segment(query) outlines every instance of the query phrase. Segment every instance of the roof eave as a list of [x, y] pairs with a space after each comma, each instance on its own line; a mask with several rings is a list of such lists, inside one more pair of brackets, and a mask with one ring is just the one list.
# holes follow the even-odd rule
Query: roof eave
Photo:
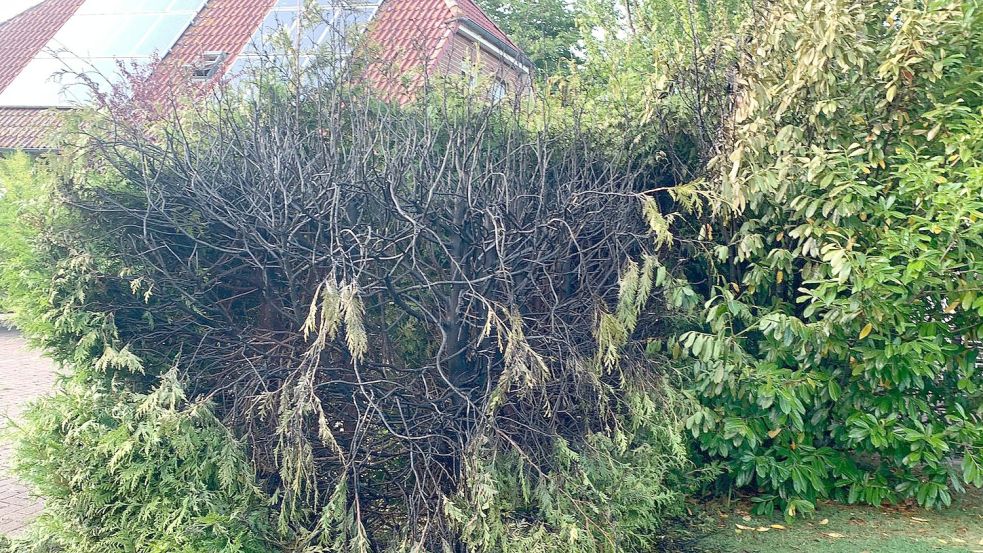
[[484, 27], [471, 19], [466, 17], [461, 17], [457, 19], [459, 25], [476, 34], [482, 39], [490, 44], [508, 56], [514, 59], [517, 65], [521, 65], [525, 72], [531, 73], [533, 69], [533, 64], [526, 54], [513, 45], [502, 40], [489, 31]]
[[58, 148], [52, 147], [10, 147], [0, 146], [0, 154], [9, 154], [21, 152], [31, 155], [39, 155], [62, 151]]

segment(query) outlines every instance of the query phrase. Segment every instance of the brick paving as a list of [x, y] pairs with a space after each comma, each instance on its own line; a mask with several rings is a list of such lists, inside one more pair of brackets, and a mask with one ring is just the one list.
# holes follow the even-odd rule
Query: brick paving
[[[55, 376], [54, 363], [28, 348], [22, 337], [14, 331], [7, 330], [0, 320], [0, 430], [7, 424], [7, 416], [16, 419], [27, 402], [44, 394], [52, 387]], [[0, 535], [14, 536], [21, 532], [41, 507], [40, 502], [31, 496], [26, 488], [8, 473], [11, 451], [11, 445], [0, 438]]]

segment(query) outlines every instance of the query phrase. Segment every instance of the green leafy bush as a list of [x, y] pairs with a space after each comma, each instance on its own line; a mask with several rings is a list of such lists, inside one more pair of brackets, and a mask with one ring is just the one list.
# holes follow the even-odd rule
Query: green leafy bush
[[790, 515], [810, 509], [819, 497], [875, 504], [913, 498], [926, 507], [949, 505], [952, 492], [983, 484], [983, 380], [974, 343], [983, 335], [983, 124], [983, 13], [978, 2], [817, 0], [805, 2], [779, 0], [770, 4], [765, 17], [750, 28], [751, 41], [741, 68], [740, 94], [729, 151], [717, 160], [721, 245], [710, 251], [712, 288], [705, 312], [707, 329], [683, 334], [679, 343], [696, 361], [696, 393], [704, 406], [687, 421], [702, 450], [728, 467], [730, 484], [761, 491], [755, 499], [763, 512], [781, 506]]
[[131, 552], [274, 552], [270, 499], [257, 486], [252, 468], [243, 454], [242, 447], [215, 418], [207, 404], [188, 402], [174, 372], [168, 372], [153, 392], [143, 395], [104, 386], [68, 383], [62, 391], [31, 406], [20, 431], [15, 469], [45, 500], [45, 509], [32, 530], [45, 543], [67, 553]]

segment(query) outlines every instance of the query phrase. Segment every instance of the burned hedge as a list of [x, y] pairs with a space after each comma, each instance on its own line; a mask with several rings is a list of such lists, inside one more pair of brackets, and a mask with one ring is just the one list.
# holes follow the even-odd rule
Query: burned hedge
[[490, 104], [481, 93], [454, 93], [452, 82], [402, 108], [375, 100], [353, 79], [332, 78], [315, 84], [304, 78], [291, 85], [250, 82], [170, 105], [108, 102], [80, 121], [57, 187], [62, 229], [48, 229], [45, 252], [61, 275], [51, 281], [49, 319], [77, 322], [46, 328], [48, 346], [70, 342], [74, 359], [91, 358], [84, 374], [144, 393], [156, 387], [160, 374], [179, 374], [190, 401], [208, 401], [218, 418], [242, 441], [275, 508], [285, 550], [373, 551], [422, 547], [428, 550], [548, 550], [560, 544], [584, 551], [642, 551], [658, 542], [665, 519], [679, 512], [682, 490], [676, 480], [688, 467], [659, 353], [631, 339], [641, 319], [649, 327], [638, 335], [663, 335], [672, 321], [666, 299], [647, 301], [653, 288], [669, 284], [642, 206], [651, 205], [649, 176], [636, 165], [628, 148], [611, 147], [573, 109]]

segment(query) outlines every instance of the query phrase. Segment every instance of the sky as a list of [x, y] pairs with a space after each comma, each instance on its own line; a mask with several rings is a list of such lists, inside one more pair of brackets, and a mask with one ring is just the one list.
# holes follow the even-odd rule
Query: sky
[[38, 3], [40, 0], [0, 0], [0, 21], [4, 21], [33, 5]]

